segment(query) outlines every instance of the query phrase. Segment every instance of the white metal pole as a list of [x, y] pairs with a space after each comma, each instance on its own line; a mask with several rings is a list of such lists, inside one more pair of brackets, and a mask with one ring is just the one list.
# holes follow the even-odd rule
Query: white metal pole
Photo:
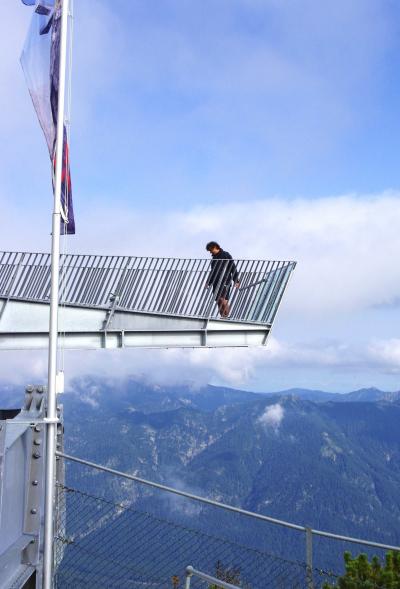
[[54, 505], [55, 475], [55, 449], [57, 427], [56, 423], [57, 413], [56, 393], [58, 321], [60, 240], [61, 200], [64, 119], [67, 43], [68, 13], [69, 0], [60, 0], [61, 7], [61, 23], [58, 107], [56, 139], [56, 162], [53, 215], [52, 220], [51, 280], [49, 336], [47, 413], [46, 457], [45, 500], [44, 527], [43, 587], [43, 589], [51, 589], [53, 585]]

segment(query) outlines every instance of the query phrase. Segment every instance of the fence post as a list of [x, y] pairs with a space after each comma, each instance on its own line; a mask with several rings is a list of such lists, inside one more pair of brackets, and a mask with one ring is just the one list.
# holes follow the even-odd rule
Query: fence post
[[185, 589], [190, 589], [191, 582], [191, 578], [193, 574], [193, 567], [191, 566], [187, 566], [186, 569], [186, 574]]
[[307, 589], [314, 589], [313, 576], [313, 548], [312, 544], [313, 540], [312, 535], [312, 530], [310, 527], [306, 527], [306, 585]]

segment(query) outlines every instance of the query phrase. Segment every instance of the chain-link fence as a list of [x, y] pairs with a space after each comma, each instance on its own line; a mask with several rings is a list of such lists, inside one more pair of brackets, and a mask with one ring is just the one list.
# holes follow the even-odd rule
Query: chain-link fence
[[[66, 510], [66, 522], [62, 519], [56, 539], [56, 559], [58, 563], [55, 584], [58, 589], [72, 588], [77, 589], [92, 587], [97, 589], [116, 588], [144, 589], [155, 588], [176, 589], [183, 588], [185, 583], [185, 567], [189, 565], [245, 589], [299, 589], [307, 586], [307, 568], [305, 563], [281, 558], [267, 552], [258, 550], [227, 539], [222, 528], [215, 535], [138, 510], [123, 503], [115, 503], [75, 489], [59, 486], [60, 500], [59, 518], [63, 518]], [[320, 587], [327, 574], [322, 571], [313, 570], [314, 587]], [[193, 579], [191, 587], [201, 589], [208, 585], [199, 579]]]

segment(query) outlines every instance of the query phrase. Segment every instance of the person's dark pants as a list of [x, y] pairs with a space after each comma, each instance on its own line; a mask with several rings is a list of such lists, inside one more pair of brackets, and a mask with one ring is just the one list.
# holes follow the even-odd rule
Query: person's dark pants
[[221, 286], [214, 287], [213, 290], [215, 297], [215, 299], [218, 305], [219, 310], [221, 317], [229, 317], [230, 308], [228, 303], [231, 289], [229, 285], [219, 285]]

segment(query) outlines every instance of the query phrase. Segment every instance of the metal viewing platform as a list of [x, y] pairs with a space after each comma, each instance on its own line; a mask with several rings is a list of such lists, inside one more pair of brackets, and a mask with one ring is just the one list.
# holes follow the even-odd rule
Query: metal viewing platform
[[[229, 318], [220, 318], [213, 289], [205, 287], [210, 274], [210, 261], [206, 259], [189, 259], [66, 254], [61, 256], [59, 329], [64, 341], [65, 348], [78, 349], [137, 347], [200, 347], [265, 345], [290, 276], [296, 264], [290, 261], [234, 260], [239, 275], [240, 286], [231, 288], [230, 304], [231, 310]], [[48, 338], [51, 254], [39, 253], [0, 252], [0, 349], [38, 349], [48, 347]], [[218, 273], [222, 282], [233, 261], [220, 259]]]

